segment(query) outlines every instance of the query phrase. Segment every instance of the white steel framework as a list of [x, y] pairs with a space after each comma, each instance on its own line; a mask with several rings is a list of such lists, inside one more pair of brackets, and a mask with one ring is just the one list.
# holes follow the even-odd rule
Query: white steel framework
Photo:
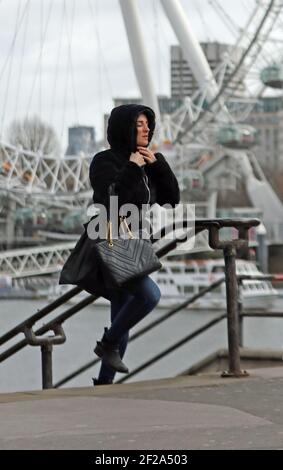
[[66, 243], [56, 244], [49, 246], [12, 250], [4, 252], [0, 252], [0, 275], [8, 275], [15, 279], [19, 278], [59, 272], [74, 246], [74, 242], [64, 242]]

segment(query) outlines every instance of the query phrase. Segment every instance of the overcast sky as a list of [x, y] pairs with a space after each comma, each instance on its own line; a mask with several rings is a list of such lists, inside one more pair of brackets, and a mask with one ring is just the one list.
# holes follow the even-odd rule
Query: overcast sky
[[[0, 0], [0, 129], [3, 133], [12, 119], [29, 114], [39, 114], [44, 119], [51, 122], [66, 146], [66, 127], [77, 124], [95, 126], [98, 137], [102, 137], [103, 122], [102, 114], [111, 110], [113, 97], [129, 97], [140, 96], [133, 69], [122, 16], [118, 0]], [[141, 18], [141, 22], [157, 93], [170, 95], [170, 65], [169, 46], [177, 43], [176, 38], [158, 0], [137, 0]], [[209, 0], [180, 0], [199, 40], [215, 40], [231, 43], [235, 42], [235, 36], [215, 12]], [[254, 5], [254, 0], [218, 0], [228, 15], [232, 18], [236, 25], [241, 26]]]

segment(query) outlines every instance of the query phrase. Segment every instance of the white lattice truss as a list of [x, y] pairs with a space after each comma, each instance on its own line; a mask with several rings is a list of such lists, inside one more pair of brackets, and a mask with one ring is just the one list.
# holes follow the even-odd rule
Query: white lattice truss
[[43, 247], [23, 249], [0, 252], [0, 274], [4, 274], [10, 276], [15, 279], [19, 278], [59, 272], [74, 246], [74, 242], [67, 242], [65, 243]]
[[89, 168], [91, 157], [85, 156], [65, 156], [61, 158], [54, 156], [44, 156], [37, 153], [19, 149], [7, 144], [0, 143], [0, 189], [2, 190], [25, 195], [31, 194], [38, 199], [43, 199], [49, 196], [55, 200], [60, 201], [67, 197], [67, 200], [77, 202], [84, 199], [89, 200], [91, 196], [89, 177]]

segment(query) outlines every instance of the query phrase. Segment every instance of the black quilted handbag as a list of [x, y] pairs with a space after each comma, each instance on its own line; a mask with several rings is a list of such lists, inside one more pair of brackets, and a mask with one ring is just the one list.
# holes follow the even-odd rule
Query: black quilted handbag
[[99, 242], [93, 246], [103, 277], [105, 285], [109, 288], [114, 288], [121, 287], [133, 281], [149, 274], [161, 268], [162, 266], [154, 251], [150, 240], [139, 238], [134, 238], [126, 222], [125, 218], [120, 217], [120, 224], [124, 224], [129, 238], [122, 238], [112, 239], [112, 224], [109, 219], [107, 223], [107, 235], [106, 239]]

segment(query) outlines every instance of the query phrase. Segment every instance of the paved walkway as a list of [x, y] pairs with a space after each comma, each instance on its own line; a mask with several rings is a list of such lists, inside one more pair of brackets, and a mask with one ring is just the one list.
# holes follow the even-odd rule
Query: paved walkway
[[283, 449], [283, 367], [253, 370], [250, 377], [242, 379], [221, 378], [217, 375], [194, 376], [135, 383], [87, 388], [65, 389], [0, 395], [0, 449], [87, 449], [92, 450], [127, 449], [187, 449]]

